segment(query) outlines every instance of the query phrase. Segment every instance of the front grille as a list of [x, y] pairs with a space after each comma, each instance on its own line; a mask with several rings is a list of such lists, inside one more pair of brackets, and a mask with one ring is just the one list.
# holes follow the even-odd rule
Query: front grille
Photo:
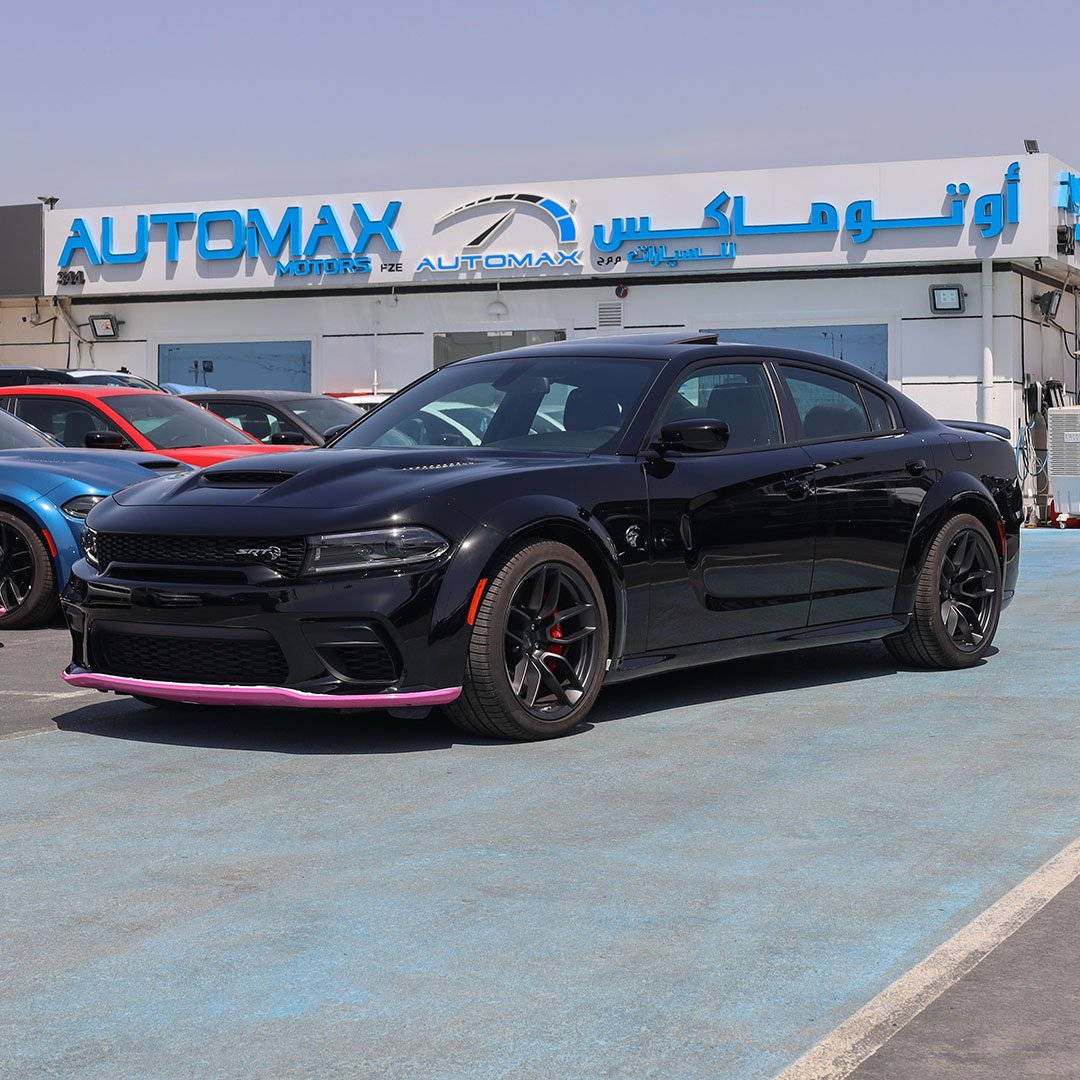
[[325, 663], [337, 674], [352, 682], [380, 688], [388, 687], [397, 680], [399, 673], [398, 666], [385, 646], [380, 641], [371, 643], [341, 644], [320, 646], [318, 650]]
[[302, 538], [164, 536], [98, 532], [95, 539], [97, 559], [104, 570], [112, 562], [167, 566], [190, 565], [218, 567], [265, 566], [285, 577], [296, 577], [299, 573], [306, 555], [306, 541]]
[[281, 685], [286, 681], [288, 672], [286, 659], [276, 641], [268, 633], [250, 632], [244, 637], [205, 637], [128, 633], [115, 629], [98, 629], [93, 632], [92, 645], [95, 666], [103, 673], [152, 680], [220, 685]]

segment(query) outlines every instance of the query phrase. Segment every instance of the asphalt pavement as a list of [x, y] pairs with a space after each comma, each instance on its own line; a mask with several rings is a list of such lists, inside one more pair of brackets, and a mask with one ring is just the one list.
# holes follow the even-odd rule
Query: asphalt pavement
[[[309, 715], [285, 710], [159, 709], [61, 683], [68, 641], [62, 629], [0, 635], [0, 1077], [157, 1078], [346, 1077], [731, 1078], [775, 1076], [1079, 836], [1080, 533], [1025, 532], [1019, 596], [1003, 618], [995, 655], [970, 672], [899, 672], [878, 644], [848, 646], [721, 665], [604, 690], [590, 724], [562, 741], [519, 745], [467, 739], [439, 721]], [[857, 1077], [1079, 1076], [1077, 894], [1071, 885], [862, 1064]]]

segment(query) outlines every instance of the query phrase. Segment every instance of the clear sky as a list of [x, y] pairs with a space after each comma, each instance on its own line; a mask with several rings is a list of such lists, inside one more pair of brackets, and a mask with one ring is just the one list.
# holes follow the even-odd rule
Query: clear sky
[[339, 1], [211, 0], [29, 4], [8, 0], [0, 14], [0, 205], [57, 194], [65, 207], [213, 199], [235, 196], [349, 192], [537, 180], [994, 154], [1021, 154], [1023, 137], [1036, 137], [1044, 150], [1080, 167], [1080, 131], [1070, 71], [1075, 67], [1075, 3], [1022, 4], [1014, 1], [745, 0], [741, 3], [670, 0]]

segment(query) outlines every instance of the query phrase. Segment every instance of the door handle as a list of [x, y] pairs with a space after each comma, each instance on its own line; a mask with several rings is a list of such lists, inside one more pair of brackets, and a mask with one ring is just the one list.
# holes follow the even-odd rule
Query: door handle
[[905, 466], [908, 472], [913, 476], [920, 476], [926, 471], [926, 461], [922, 459], [911, 459], [906, 462]]
[[793, 500], [800, 500], [808, 496], [811, 492], [811, 487], [809, 483], [803, 480], [789, 482], [785, 488], [785, 492], [788, 497]]

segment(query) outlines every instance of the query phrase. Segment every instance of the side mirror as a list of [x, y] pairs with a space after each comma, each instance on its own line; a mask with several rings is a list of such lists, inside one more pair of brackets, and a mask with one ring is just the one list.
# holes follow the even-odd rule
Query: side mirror
[[659, 442], [655, 446], [660, 452], [671, 451], [698, 452], [702, 453], [719, 451], [725, 448], [730, 437], [730, 428], [726, 422], [708, 418], [680, 420], [664, 426], [661, 430]]
[[324, 437], [327, 442], [330, 442], [343, 432], [353, 425], [350, 423], [343, 423], [334, 425], [324, 431]]
[[292, 431], [274, 432], [270, 438], [271, 445], [307, 445], [307, 440], [301, 432]]
[[95, 430], [87, 433], [84, 438], [84, 445], [89, 448], [113, 449], [117, 450], [124, 449], [126, 445], [125, 437], [121, 433], [111, 430]]

